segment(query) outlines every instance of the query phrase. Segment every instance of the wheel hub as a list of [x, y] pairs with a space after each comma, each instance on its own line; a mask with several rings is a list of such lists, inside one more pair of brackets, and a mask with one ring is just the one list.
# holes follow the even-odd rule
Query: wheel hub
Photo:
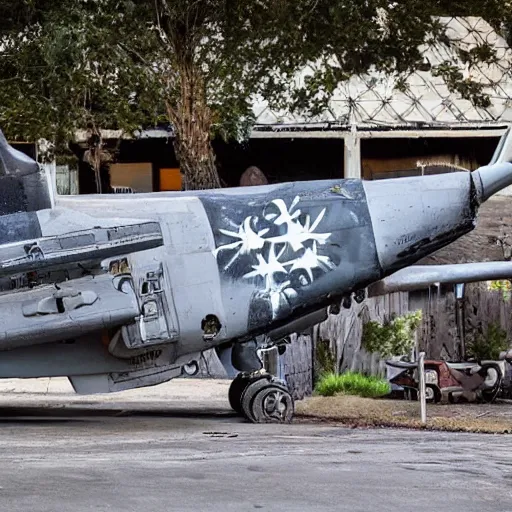
[[263, 412], [269, 419], [274, 418], [279, 421], [283, 421], [286, 415], [286, 412], [289, 407], [289, 404], [284, 394], [278, 389], [274, 390], [270, 390], [264, 398], [263, 401]]
[[294, 401], [286, 386], [282, 383], [271, 378], [262, 378], [246, 388], [242, 399], [243, 411], [246, 418], [255, 423], [289, 423], [293, 417], [294, 411]]

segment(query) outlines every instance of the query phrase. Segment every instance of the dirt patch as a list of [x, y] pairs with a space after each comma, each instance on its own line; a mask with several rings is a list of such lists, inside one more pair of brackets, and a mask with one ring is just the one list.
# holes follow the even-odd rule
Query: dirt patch
[[311, 420], [329, 421], [359, 427], [372, 426], [401, 427], [449, 431], [493, 433], [512, 433], [512, 402], [499, 401], [493, 404], [427, 404], [427, 425], [422, 425], [419, 418], [419, 402], [395, 400], [360, 398], [355, 396], [337, 395], [332, 397], [311, 397], [296, 403], [296, 417]]

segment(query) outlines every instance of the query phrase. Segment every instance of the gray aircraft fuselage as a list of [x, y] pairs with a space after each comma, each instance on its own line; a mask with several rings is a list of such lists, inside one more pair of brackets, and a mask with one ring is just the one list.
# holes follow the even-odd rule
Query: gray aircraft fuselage
[[78, 393], [105, 392], [155, 384], [180, 375], [183, 368], [199, 358], [199, 354], [216, 346], [220, 354], [232, 345], [238, 349], [262, 334], [274, 342], [325, 319], [327, 307], [438, 250], [474, 228], [479, 204], [512, 182], [512, 164], [502, 161], [476, 171], [378, 181], [346, 180], [315, 181], [192, 192], [65, 196], [55, 195], [36, 163], [16, 152], [0, 136], [0, 352], [0, 377], [68, 376]]
[[[179, 332], [179, 354], [200, 350], [232, 340], [242, 340], [273, 331], [339, 300], [343, 296], [414, 262], [445, 245], [473, 228], [477, 208], [470, 172], [438, 176], [371, 182], [352, 180], [321, 181], [192, 193], [168, 193], [59, 197], [56, 205], [100, 219], [120, 219], [153, 220], [159, 222], [163, 232], [164, 246], [130, 255], [130, 265], [133, 271], [146, 265], [150, 261], [163, 262], [166, 294], [175, 315]], [[222, 327], [216, 337], [205, 343], [201, 323], [209, 314], [217, 317]]]

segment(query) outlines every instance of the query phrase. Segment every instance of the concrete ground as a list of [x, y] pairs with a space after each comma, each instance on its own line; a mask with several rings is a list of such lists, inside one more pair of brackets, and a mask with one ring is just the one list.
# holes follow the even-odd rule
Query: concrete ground
[[512, 442], [510, 436], [451, 434], [432, 432], [385, 430], [360, 430], [297, 422], [291, 425], [255, 425], [247, 423], [230, 412], [226, 398], [228, 383], [223, 381], [176, 380], [160, 386], [106, 396], [80, 397], [71, 394], [67, 381], [59, 379], [36, 381], [0, 381], [0, 511], [60, 512], [111, 511], [197, 511], [222, 512], [258, 510], [287, 511], [321, 511], [344, 510], [355, 512], [411, 510], [420, 511], [445, 510], [471, 512], [509, 509], [512, 496]]

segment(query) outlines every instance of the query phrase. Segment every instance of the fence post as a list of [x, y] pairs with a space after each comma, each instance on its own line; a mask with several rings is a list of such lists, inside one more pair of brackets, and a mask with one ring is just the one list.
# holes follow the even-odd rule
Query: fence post
[[418, 361], [419, 383], [419, 393], [420, 403], [421, 423], [426, 425], [426, 396], [425, 373], [424, 366], [425, 352], [420, 352]]

